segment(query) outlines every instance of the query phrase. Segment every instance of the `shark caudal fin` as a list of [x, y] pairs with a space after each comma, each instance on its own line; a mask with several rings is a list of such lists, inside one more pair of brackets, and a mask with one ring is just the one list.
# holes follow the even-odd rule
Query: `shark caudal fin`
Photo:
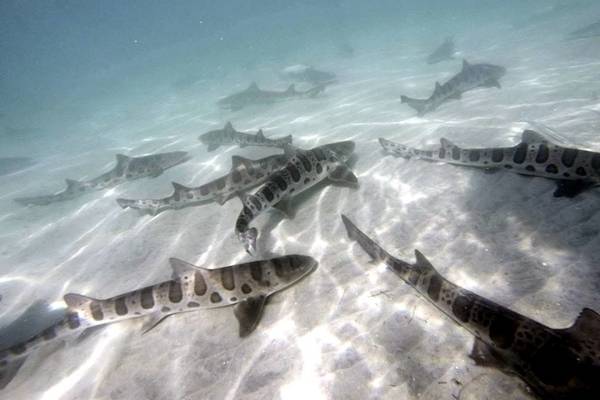
[[257, 228], [251, 228], [246, 231], [239, 233], [238, 236], [240, 240], [243, 244], [248, 254], [254, 256], [256, 253], [256, 241], [258, 234]]
[[419, 115], [423, 115], [425, 110], [426, 101], [427, 100], [411, 98], [403, 95], [401, 97], [401, 103], [405, 103], [417, 111]]
[[413, 155], [412, 149], [406, 146], [402, 145], [396, 143], [383, 138], [378, 138], [379, 142], [385, 152], [391, 154], [395, 156], [402, 157], [408, 159], [412, 157]]
[[305, 92], [308, 97], [313, 98], [320, 94], [321, 93], [325, 91], [326, 85], [322, 84], [321, 84], [310, 89]]

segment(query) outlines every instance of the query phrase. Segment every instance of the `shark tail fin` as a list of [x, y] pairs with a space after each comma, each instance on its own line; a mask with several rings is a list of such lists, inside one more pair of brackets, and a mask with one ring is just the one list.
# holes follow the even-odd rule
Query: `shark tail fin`
[[257, 228], [251, 228], [246, 231], [239, 233], [239, 239], [243, 243], [246, 250], [249, 255], [256, 255], [256, 241], [258, 234]]
[[426, 100], [412, 98], [402, 95], [401, 98], [401, 103], [405, 103], [417, 111], [419, 115], [423, 115], [425, 111]]
[[385, 152], [393, 155], [398, 157], [402, 157], [408, 159], [412, 157], [413, 155], [412, 149], [408, 147], [391, 141], [383, 138], [378, 138], [379, 142]]

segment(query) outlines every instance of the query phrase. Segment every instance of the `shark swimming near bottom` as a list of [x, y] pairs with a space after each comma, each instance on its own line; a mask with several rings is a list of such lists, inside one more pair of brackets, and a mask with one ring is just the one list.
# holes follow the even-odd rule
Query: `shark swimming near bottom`
[[161, 153], [135, 157], [131, 157], [121, 154], [116, 154], [116, 166], [109, 171], [95, 178], [89, 180], [81, 181], [66, 179], [67, 188], [60, 192], [54, 194], [37, 196], [16, 198], [15, 201], [24, 205], [48, 205], [52, 203], [70, 200], [89, 192], [103, 190], [114, 187], [128, 181], [135, 180], [147, 177], [156, 177], [162, 174], [166, 170], [189, 160], [188, 152], [180, 151], [175, 152]]
[[354, 150], [356, 144], [352, 141], [344, 141], [324, 145], [308, 150], [304, 150], [293, 148], [286, 148], [286, 153], [290, 156], [286, 166], [270, 175], [266, 183], [253, 194], [243, 196], [242, 200], [243, 206], [235, 225], [235, 234], [243, 244], [247, 252], [253, 256], [256, 252], [256, 241], [258, 234], [257, 228], [250, 227], [250, 223], [259, 215], [271, 208], [275, 207], [290, 217], [291, 211], [290, 201], [292, 197], [327, 179], [331, 181], [355, 186], [359, 183], [356, 177], [345, 163], [349, 160]]
[[426, 60], [428, 64], [435, 64], [443, 61], [450, 60], [454, 59], [455, 53], [455, 46], [454, 41], [452, 37], [447, 37], [444, 42], [440, 45], [428, 56]]
[[227, 122], [223, 129], [212, 130], [201, 135], [197, 138], [204, 144], [207, 145], [207, 151], [212, 152], [221, 146], [237, 144], [241, 149], [248, 146], [269, 147], [273, 147], [282, 148], [287, 145], [291, 145], [293, 139], [291, 135], [283, 137], [271, 139], [265, 137], [261, 128], [256, 134], [249, 134], [244, 132], [236, 131], [231, 123], [232, 122]]
[[318, 85], [305, 91], [298, 91], [293, 84], [283, 91], [272, 91], [260, 89], [256, 83], [252, 82], [248, 88], [240, 92], [228, 96], [218, 101], [218, 104], [221, 108], [233, 111], [238, 111], [249, 105], [264, 104], [271, 104], [275, 102], [292, 98], [299, 98], [304, 97], [313, 98], [325, 90], [325, 85]]
[[77, 294], [65, 294], [64, 299], [68, 311], [63, 319], [27, 340], [0, 351], [0, 381], [4, 386], [9, 383], [25, 360], [33, 351], [52, 342], [84, 333], [89, 328], [137, 318], [146, 318], [142, 330], [147, 332], [173, 314], [232, 306], [235, 317], [238, 321], [240, 337], [246, 337], [255, 329], [261, 318], [265, 304], [270, 296], [291, 286], [315, 270], [318, 264], [313, 258], [301, 255], [289, 255], [265, 260], [256, 261], [214, 269], [208, 269], [190, 264], [178, 259], [170, 259], [173, 279], [106, 299], [97, 299]]
[[509, 147], [487, 148], [462, 148], [444, 138], [440, 139], [441, 144], [439, 148], [431, 150], [421, 150], [408, 147], [382, 138], [378, 139], [384, 151], [398, 157], [409, 158], [413, 157], [431, 161], [437, 161], [452, 164], [488, 169], [501, 169], [518, 174], [557, 180], [557, 189], [554, 193], [554, 197], [574, 197], [582, 191], [593, 186], [600, 184], [600, 153], [581, 149], [565, 147], [549, 138], [532, 130], [526, 130], [522, 133], [521, 142], [515, 146]]
[[169, 209], [178, 209], [207, 203], [215, 201], [222, 205], [232, 197], [240, 196], [247, 191], [265, 182], [270, 175], [285, 165], [288, 159], [286, 154], [269, 156], [258, 160], [252, 160], [236, 155], [232, 157], [232, 168], [227, 174], [210, 182], [197, 187], [188, 187], [172, 181], [173, 192], [170, 196], [159, 199], [117, 199], [117, 203], [123, 208], [132, 208], [154, 215]]
[[470, 356], [478, 365], [494, 367], [508, 373], [515, 374], [525, 381], [541, 399], [565, 400], [570, 399], [585, 400], [600, 399], [600, 315], [589, 308], [584, 308], [572, 326], [565, 329], [551, 328], [450, 282], [440, 274], [423, 254], [415, 250], [416, 262], [412, 264], [393, 257], [352, 223], [345, 215], [341, 216], [350, 239], [356, 241], [374, 262], [383, 262], [398, 276], [438, 309], [475, 336], [474, 346]]
[[478, 88], [488, 88], [492, 87], [501, 88], [499, 80], [506, 72], [505, 67], [489, 64], [471, 64], [464, 60], [461, 71], [444, 84], [436, 82], [434, 91], [430, 97], [426, 99], [416, 99], [405, 96], [401, 96], [401, 102], [407, 104], [418, 112], [419, 117], [433, 111], [443, 104], [451, 100], [462, 98], [462, 94], [468, 91]]
[[572, 32], [568, 35], [568, 39], [583, 39], [595, 37], [600, 37], [600, 21], [599, 21], [579, 29]]

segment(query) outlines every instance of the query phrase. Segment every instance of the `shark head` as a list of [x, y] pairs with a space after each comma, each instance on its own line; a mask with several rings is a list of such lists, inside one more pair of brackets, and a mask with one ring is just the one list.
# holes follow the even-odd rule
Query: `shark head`
[[350, 157], [354, 151], [355, 147], [355, 143], [352, 141], [342, 141], [340, 142], [336, 142], [332, 143], [322, 146], [322, 148], [333, 153], [340, 161], [347, 161]]
[[[316, 269], [318, 262], [311, 257], [300, 255], [291, 255], [283, 258], [271, 260], [273, 270], [278, 279], [285, 287], [293, 284]], [[279, 262], [274, 262], [276, 260]]]

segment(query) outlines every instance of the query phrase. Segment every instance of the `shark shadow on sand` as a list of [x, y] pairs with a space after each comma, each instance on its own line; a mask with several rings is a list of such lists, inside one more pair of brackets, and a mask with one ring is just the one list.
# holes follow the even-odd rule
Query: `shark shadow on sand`
[[279, 101], [295, 98], [313, 98], [325, 90], [325, 85], [319, 85], [304, 91], [297, 91], [294, 84], [290, 85], [285, 91], [270, 91], [260, 89], [255, 82], [252, 82], [248, 88], [240, 92], [228, 96], [217, 101], [220, 108], [233, 111], [237, 111], [251, 105], [262, 104], [272, 104]]

